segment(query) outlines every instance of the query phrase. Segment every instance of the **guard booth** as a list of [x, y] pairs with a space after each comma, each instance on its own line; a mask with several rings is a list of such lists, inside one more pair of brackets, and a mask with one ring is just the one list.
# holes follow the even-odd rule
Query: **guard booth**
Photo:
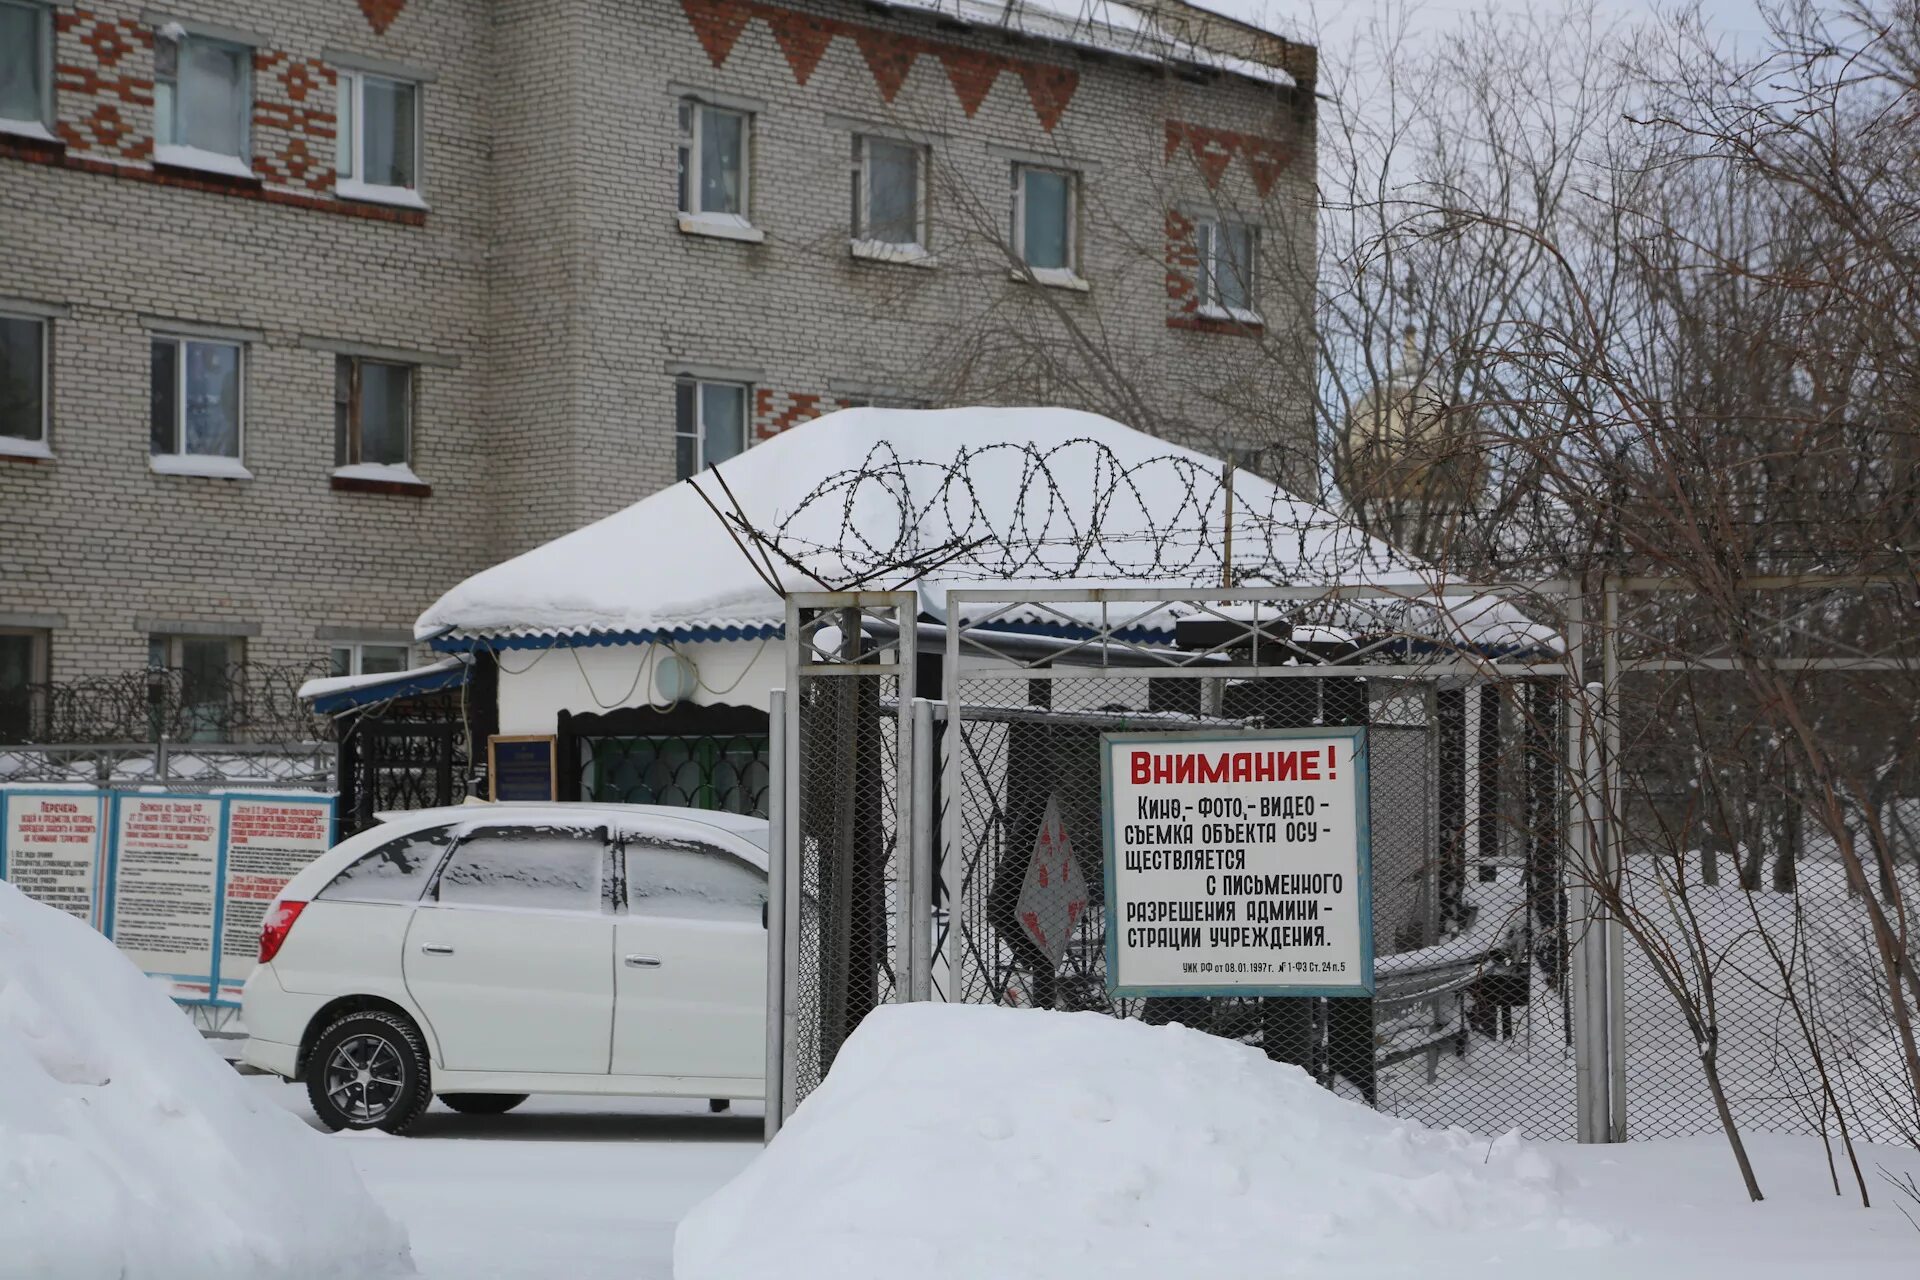
[[[1574, 1115], [1569, 1009], [1568, 890], [1562, 872], [1565, 667], [1553, 631], [1465, 589], [1419, 600], [1406, 588], [1239, 588], [1229, 591], [1061, 588], [949, 590], [945, 625], [926, 621], [918, 595], [853, 594], [790, 598], [787, 685], [775, 713], [775, 1016], [770, 1025], [774, 1124], [820, 1082], [844, 1039], [877, 1003], [916, 998], [1094, 1012], [1192, 1026], [1249, 1043], [1367, 1104], [1434, 1123], [1498, 1123], [1504, 1091], [1564, 1092], [1569, 1126]], [[1103, 844], [1102, 743], [1115, 734], [1210, 735], [1344, 730], [1366, 743], [1371, 867], [1370, 980], [1360, 994], [1183, 996], [1116, 991], [1106, 898], [1112, 873]]]

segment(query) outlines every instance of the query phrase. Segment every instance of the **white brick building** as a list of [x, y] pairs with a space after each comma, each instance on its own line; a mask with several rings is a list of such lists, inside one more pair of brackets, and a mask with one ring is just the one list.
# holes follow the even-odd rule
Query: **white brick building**
[[1203, 447], [1259, 448], [1279, 475], [1310, 466], [1313, 50], [1270, 38], [1263, 68], [1145, 37], [1138, 14], [1105, 27], [980, 6], [780, 0], [0, 0], [0, 688], [148, 664], [290, 663], [342, 652], [349, 664], [395, 662], [423, 605], [473, 570], [615, 510], [695, 467], [848, 402], [1055, 402], [1091, 408]]

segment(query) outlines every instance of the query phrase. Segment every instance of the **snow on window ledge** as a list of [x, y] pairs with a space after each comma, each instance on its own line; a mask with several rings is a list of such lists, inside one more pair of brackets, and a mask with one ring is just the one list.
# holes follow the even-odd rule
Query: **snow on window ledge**
[[1019, 267], [1010, 272], [1013, 280], [1024, 282], [1030, 282], [1046, 287], [1059, 288], [1082, 292], [1090, 291], [1090, 283], [1070, 268]]
[[196, 147], [167, 144], [159, 144], [154, 147], [153, 158], [155, 164], [199, 170], [205, 172], [252, 180], [259, 180], [248, 162], [241, 157], [204, 150]]
[[0, 436], [0, 456], [41, 460], [54, 460], [55, 456], [45, 440], [31, 440]]
[[349, 179], [337, 179], [335, 187], [335, 196], [340, 199], [381, 204], [414, 209], [427, 210], [429, 206], [416, 190], [409, 188], [365, 183]]
[[1204, 318], [1222, 321], [1234, 322], [1251, 327], [1264, 327], [1264, 321], [1260, 314], [1251, 310], [1208, 303], [1200, 306], [1196, 309], [1196, 314]]
[[62, 141], [40, 121], [0, 117], [0, 135], [4, 135], [54, 143]]
[[251, 480], [254, 474], [237, 458], [197, 455], [149, 454], [150, 469], [157, 474], [240, 480]]
[[708, 212], [698, 213], [681, 212], [678, 216], [679, 229], [684, 233], [755, 243], [764, 242], [765, 234], [740, 215]]
[[335, 467], [331, 474], [336, 479], [360, 480], [413, 485], [425, 484], [407, 464], [391, 464], [361, 463]]
[[849, 251], [852, 257], [866, 260], [927, 268], [933, 268], [939, 266], [939, 259], [919, 243], [904, 244], [868, 239], [851, 239], [849, 243]]

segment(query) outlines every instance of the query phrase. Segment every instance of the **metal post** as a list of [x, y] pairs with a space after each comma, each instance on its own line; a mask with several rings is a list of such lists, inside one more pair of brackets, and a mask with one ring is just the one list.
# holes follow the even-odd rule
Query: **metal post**
[[947, 625], [942, 676], [946, 713], [941, 793], [944, 803], [940, 853], [942, 894], [946, 918], [940, 949], [941, 990], [946, 1001], [959, 1002], [964, 999], [959, 972], [963, 857], [960, 847], [962, 753], [964, 749], [965, 719], [960, 698], [960, 642], [964, 623], [960, 611], [965, 606], [955, 601], [950, 590], [946, 604]]
[[1591, 927], [1594, 897], [1589, 880], [1593, 872], [1592, 846], [1587, 799], [1589, 786], [1586, 700], [1579, 676], [1584, 657], [1583, 599], [1577, 588], [1566, 598], [1568, 676], [1566, 680], [1565, 751], [1567, 798], [1562, 836], [1564, 850], [1561, 877], [1567, 900], [1562, 926], [1569, 968], [1567, 985], [1575, 1056], [1577, 1140], [1582, 1143], [1603, 1142], [1608, 1112], [1606, 1093], [1610, 1078], [1605, 1057], [1605, 998], [1595, 1007], [1596, 977], [1604, 982], [1604, 972], [1594, 973], [1600, 958], [1595, 944], [1599, 937]]
[[[910, 686], [903, 685], [897, 704], [897, 730], [894, 754], [895, 809], [894, 854], [893, 987], [889, 1003], [904, 1003], [913, 1000], [911, 974], [915, 957], [913, 884], [916, 878], [921, 826], [920, 792], [914, 767], [918, 759], [919, 717]], [[903, 646], [915, 643], [912, 627], [905, 629], [897, 640]]]
[[935, 766], [933, 705], [926, 700], [916, 698], [913, 703], [913, 728], [911, 766], [914, 821], [912, 831], [909, 888], [909, 962], [907, 970], [910, 1000], [931, 1000], [933, 929], [934, 792], [933, 771]]
[[[1611, 578], [1603, 584], [1602, 675], [1603, 754], [1605, 807], [1603, 872], [1617, 891], [1622, 882], [1624, 843], [1624, 801], [1620, 790], [1622, 690], [1618, 644], [1619, 620], [1619, 581]], [[1627, 1141], [1626, 1032], [1625, 1016], [1627, 993], [1624, 972], [1625, 936], [1621, 921], [1610, 913], [1605, 925], [1608, 998], [1608, 1044], [1611, 1078], [1609, 1132], [1613, 1142]]]
[[800, 685], [801, 620], [797, 603], [789, 598], [786, 617], [787, 683], [782, 700], [782, 755], [779, 786], [782, 792], [782, 847], [784, 897], [779, 905], [785, 914], [783, 932], [781, 1048], [782, 1079], [779, 1090], [779, 1122], [791, 1115], [797, 1103], [798, 974], [802, 900], [805, 896], [800, 829], [801, 813], [799, 736], [804, 694]]
[[784, 1032], [787, 1017], [786, 940], [788, 883], [786, 862], [787, 756], [785, 690], [772, 690], [769, 701], [770, 775], [768, 793], [769, 830], [766, 995], [766, 1059], [764, 1141], [772, 1142], [784, 1118], [783, 1097], [786, 1078], [786, 1039]]

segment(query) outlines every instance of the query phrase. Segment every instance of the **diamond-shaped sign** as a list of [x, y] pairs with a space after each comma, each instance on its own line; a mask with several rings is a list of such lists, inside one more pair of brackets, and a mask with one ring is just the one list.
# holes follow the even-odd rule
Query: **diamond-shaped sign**
[[1050, 796], [1036, 838], [1033, 852], [1015, 911], [1020, 926], [1048, 960], [1049, 968], [1058, 966], [1073, 930], [1088, 904], [1088, 895], [1061, 816], [1057, 796]]

